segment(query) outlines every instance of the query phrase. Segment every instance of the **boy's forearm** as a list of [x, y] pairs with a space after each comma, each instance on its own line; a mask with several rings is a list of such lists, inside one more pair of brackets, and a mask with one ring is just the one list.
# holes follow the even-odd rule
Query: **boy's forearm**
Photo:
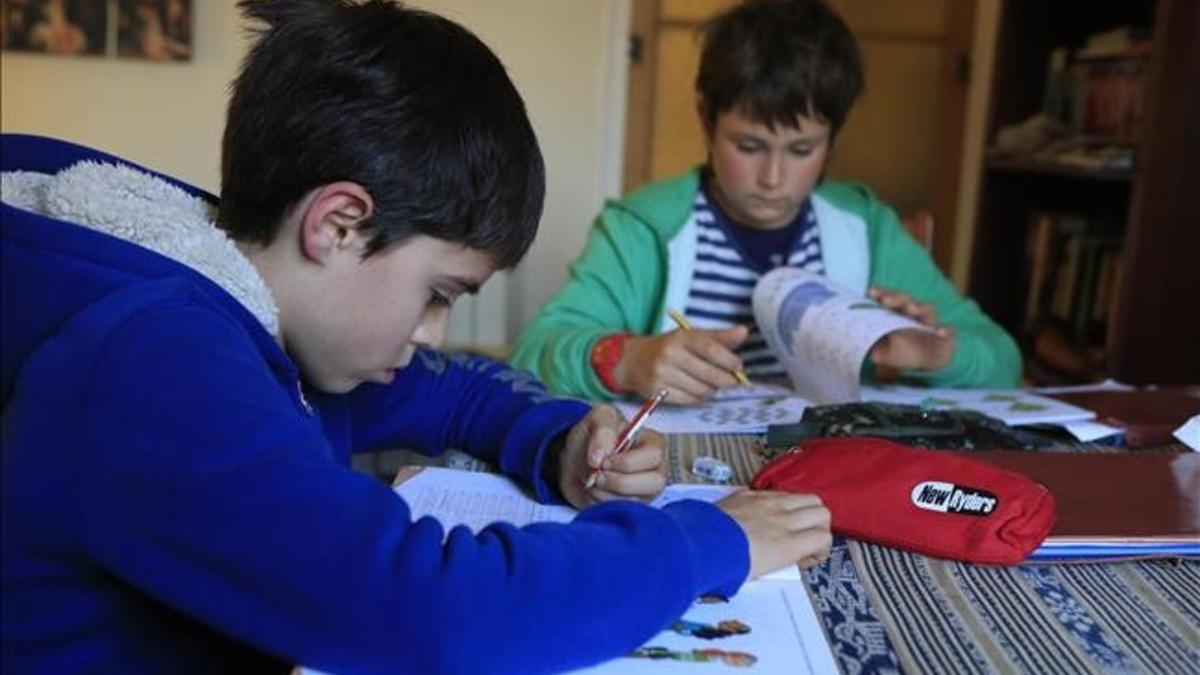
[[663, 272], [653, 237], [646, 225], [624, 221], [616, 211], [605, 210], [590, 231], [587, 245], [579, 258], [571, 265], [567, 282], [546, 304], [520, 337], [512, 356], [513, 365], [528, 369], [543, 379], [552, 392], [598, 400], [612, 400], [616, 395], [606, 388], [591, 365], [591, 349], [600, 338], [617, 332], [643, 333], [651, 319], [652, 307], [662, 293], [661, 285], [653, 280]]
[[460, 449], [492, 462], [523, 478], [540, 493], [538, 474], [542, 454], [550, 441], [585, 416], [591, 406], [582, 401], [552, 396], [532, 374], [483, 357], [449, 356], [430, 350], [421, 350], [407, 367], [398, 372], [396, 381], [386, 387], [361, 387], [348, 396], [357, 447], [406, 447], [428, 454], [437, 454], [449, 448]]
[[[544, 524], [521, 528], [500, 524], [475, 535], [458, 528], [444, 542], [442, 529], [431, 520], [412, 521], [405, 503], [373, 481], [304, 461], [255, 459], [281, 456], [277, 449], [257, 448], [242, 463], [228, 463], [217, 481], [185, 465], [161, 472], [128, 471], [123, 482], [98, 485], [89, 494], [89, 541], [101, 546], [96, 552], [123, 581], [246, 643], [321, 670], [372, 672], [434, 672], [470, 670], [485, 662], [498, 671], [566, 670], [616, 657], [654, 635], [700, 593], [734, 593], [749, 569], [746, 540], [732, 520], [713, 505], [696, 502], [675, 504], [660, 512], [633, 501], [609, 503], [583, 511], [572, 525]], [[110, 506], [122, 495], [148, 492], [188, 495], [188, 500], [167, 500], [154, 509]], [[393, 650], [397, 635], [421, 649]], [[546, 645], [571, 645], [571, 649], [546, 650]]]
[[591, 351], [597, 340], [616, 330], [595, 326], [572, 326], [560, 321], [551, 313], [540, 317], [528, 328], [515, 349], [511, 360], [515, 367], [526, 369], [538, 376], [553, 393], [604, 401], [615, 399], [616, 395], [605, 387], [590, 364]]

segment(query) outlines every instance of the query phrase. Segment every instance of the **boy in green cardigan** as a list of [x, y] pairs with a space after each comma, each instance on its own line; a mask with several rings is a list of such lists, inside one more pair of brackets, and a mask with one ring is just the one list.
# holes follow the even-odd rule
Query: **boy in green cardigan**
[[[896, 374], [940, 387], [1011, 387], [1019, 381], [1020, 355], [1011, 337], [952, 286], [922, 247], [907, 234], [893, 211], [862, 186], [822, 180], [832, 144], [864, 82], [856, 41], [840, 18], [819, 1], [755, 0], [729, 10], [707, 26], [696, 87], [708, 154], [706, 164], [683, 175], [647, 186], [621, 200], [608, 203], [598, 217], [564, 287], [550, 299], [517, 342], [513, 364], [533, 371], [557, 392], [603, 400], [631, 394], [644, 398], [665, 387], [673, 404], [696, 403], [737, 382], [734, 375], [743, 369], [753, 380], [783, 379], [785, 370], [766, 345], [752, 314], [751, 297], [757, 279], [784, 264], [824, 274], [847, 289], [870, 295], [884, 305], [935, 329], [893, 332], [873, 347], [863, 376]], [[695, 330], [680, 330], [669, 315], [681, 310]]]

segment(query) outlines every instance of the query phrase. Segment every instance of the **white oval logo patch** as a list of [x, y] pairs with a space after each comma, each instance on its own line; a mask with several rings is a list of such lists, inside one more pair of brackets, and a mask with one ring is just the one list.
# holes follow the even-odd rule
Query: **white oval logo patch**
[[998, 505], [998, 498], [993, 494], [985, 490], [939, 481], [925, 481], [916, 485], [911, 492], [911, 502], [919, 508], [945, 513], [955, 513], [968, 515], [983, 516], [991, 514]]

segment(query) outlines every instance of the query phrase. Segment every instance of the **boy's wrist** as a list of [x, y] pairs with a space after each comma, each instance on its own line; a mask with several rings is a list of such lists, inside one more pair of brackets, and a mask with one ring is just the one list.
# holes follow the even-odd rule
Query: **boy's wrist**
[[628, 389], [621, 384], [616, 377], [615, 371], [623, 356], [626, 342], [633, 337], [632, 333], [622, 332], [608, 335], [601, 338], [595, 343], [590, 353], [590, 364], [605, 387], [610, 391], [617, 394], [624, 394]]

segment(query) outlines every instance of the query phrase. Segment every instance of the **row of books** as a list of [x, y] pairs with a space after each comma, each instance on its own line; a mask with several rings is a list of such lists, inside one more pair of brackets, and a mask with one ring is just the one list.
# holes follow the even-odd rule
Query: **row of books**
[[1109, 225], [1079, 215], [1039, 212], [1030, 219], [1026, 239], [1025, 268], [1027, 293], [1021, 332], [1031, 350], [1056, 363], [1060, 370], [1086, 375], [1092, 362], [1103, 359], [1118, 301], [1123, 269], [1122, 237]]
[[1061, 47], [1052, 52], [1048, 69], [1045, 102], [1046, 112], [1057, 118], [1074, 133], [1135, 143], [1143, 116], [1145, 83], [1149, 64], [1150, 45], [1148, 41], [1132, 39], [1128, 30], [1096, 35], [1107, 39], [1089, 41], [1089, 45], [1072, 53]]

